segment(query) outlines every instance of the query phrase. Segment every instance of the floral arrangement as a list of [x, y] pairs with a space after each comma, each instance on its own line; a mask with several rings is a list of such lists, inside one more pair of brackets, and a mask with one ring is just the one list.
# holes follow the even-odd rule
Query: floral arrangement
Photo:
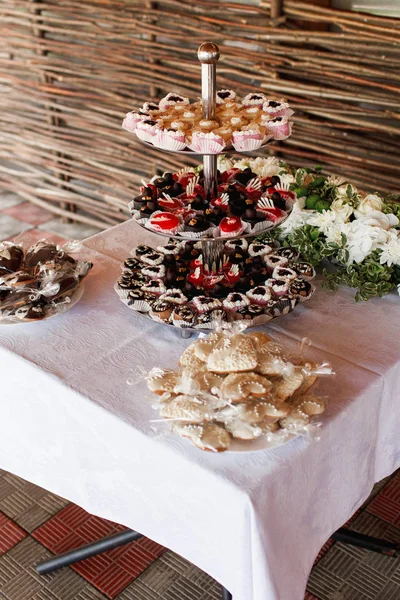
[[281, 188], [296, 192], [298, 200], [290, 218], [273, 233], [283, 244], [295, 247], [306, 261], [318, 266], [327, 260], [336, 267], [324, 270], [324, 286], [332, 290], [343, 284], [357, 289], [355, 300], [367, 300], [375, 296], [382, 296], [397, 288], [400, 294], [400, 230], [399, 225], [400, 205], [393, 196], [382, 197], [379, 193], [364, 194], [342, 177], [322, 175], [319, 167], [312, 169], [304, 168], [294, 169], [274, 157], [266, 158], [246, 159], [234, 162], [225, 157], [220, 159], [219, 166], [221, 170], [250, 167], [255, 174], [262, 176], [280, 176]]

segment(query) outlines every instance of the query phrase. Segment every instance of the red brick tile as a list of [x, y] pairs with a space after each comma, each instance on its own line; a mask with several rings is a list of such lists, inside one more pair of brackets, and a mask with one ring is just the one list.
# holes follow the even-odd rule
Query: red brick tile
[[308, 592], [307, 591], [304, 599], [305, 600], [318, 600], [318, 598], [317, 598], [313, 595]]
[[19, 542], [27, 536], [27, 533], [20, 528], [17, 524], [0, 512], [0, 556], [15, 546]]
[[386, 522], [399, 526], [400, 524], [400, 475], [398, 474], [389, 481], [389, 482], [383, 489], [372, 501], [366, 508], [366, 511], [380, 518]]
[[[139, 540], [85, 560], [72, 566], [73, 569], [109, 598], [113, 599], [147, 568], [165, 551], [163, 547], [146, 538]], [[78, 506], [70, 504], [31, 534], [39, 542], [56, 554], [61, 553], [126, 529], [122, 526], [89, 514]]]
[[1, 212], [26, 223], [36, 226], [43, 224], [54, 218], [54, 214], [49, 211], [42, 208], [30, 202], [25, 202], [5, 209]]

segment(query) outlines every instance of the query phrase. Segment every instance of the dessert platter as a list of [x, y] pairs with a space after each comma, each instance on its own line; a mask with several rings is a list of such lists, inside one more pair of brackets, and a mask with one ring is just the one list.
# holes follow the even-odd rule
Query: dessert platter
[[0, 247], [0, 324], [12, 324], [41, 321], [68, 310], [81, 298], [83, 291], [83, 280], [92, 267], [92, 263], [75, 259], [64, 249], [43, 239], [25, 249], [19, 244], [10, 242], [1, 242]]
[[289, 356], [279, 344], [264, 333], [258, 332], [247, 333], [233, 330], [219, 330], [195, 341], [182, 353], [177, 370], [152, 369], [147, 376], [147, 388], [159, 397], [156, 408], [160, 417], [172, 427], [172, 431], [189, 440], [201, 450], [217, 452], [265, 449], [285, 442], [300, 434], [313, 431], [313, 417], [324, 412], [326, 402], [311, 391], [318, 377], [332, 374], [332, 370], [328, 364], [317, 365], [301, 356]]
[[308, 299], [315, 290], [310, 281], [316, 274], [309, 264], [297, 262], [298, 254], [290, 248], [278, 248], [274, 245], [245, 239], [274, 229], [288, 218], [297, 199], [284, 176], [260, 177], [248, 169], [231, 168], [220, 173], [217, 167], [218, 155], [232, 149], [243, 152], [256, 150], [274, 139], [284, 139], [290, 135], [292, 111], [287, 103], [269, 99], [262, 93], [249, 94], [240, 100], [232, 90], [216, 90], [216, 65], [220, 51], [214, 43], [204, 43], [199, 47], [198, 56], [202, 66], [202, 100], [191, 104], [188, 98], [171, 93], [157, 103], [147, 101], [141, 110], [127, 114], [122, 126], [143, 141], [173, 152], [190, 152], [203, 155], [203, 167], [183, 169], [175, 173], [168, 172], [144, 182], [139, 193], [129, 205], [133, 220], [142, 227], [168, 239], [166, 243], [153, 248], [143, 245], [133, 249], [122, 266], [122, 274], [116, 283], [115, 290], [122, 301], [132, 309], [158, 322], [184, 329], [214, 329], [218, 323], [245, 319], [248, 325], [257, 325], [289, 312], [300, 302]]
[[310, 282], [316, 274], [311, 264], [297, 261], [298, 253], [290, 247], [275, 247], [264, 242], [250, 241], [244, 238], [236, 238], [224, 242], [221, 267], [208, 272], [203, 263], [202, 242], [174, 240], [155, 248], [145, 245], [137, 246], [122, 265], [122, 273], [115, 286], [115, 290], [126, 305], [160, 323], [169, 324], [182, 329], [210, 330], [222, 323], [243, 320], [250, 326], [264, 323], [292, 311], [296, 305], [309, 299], [316, 288]]

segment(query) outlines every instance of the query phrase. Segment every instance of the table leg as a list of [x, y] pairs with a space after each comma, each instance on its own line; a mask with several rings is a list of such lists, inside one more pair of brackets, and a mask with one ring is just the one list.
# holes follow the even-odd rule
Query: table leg
[[36, 569], [39, 574], [46, 574], [58, 569], [75, 563], [107, 551], [143, 537], [141, 534], [131, 530], [129, 530], [109, 536], [95, 542], [88, 544], [76, 549], [71, 550], [53, 558], [42, 562], [37, 565]]
[[394, 557], [400, 557], [400, 543], [391, 542], [373, 537], [351, 530], [345, 528], [341, 528], [332, 535], [332, 539], [336, 541], [357, 546], [368, 550]]

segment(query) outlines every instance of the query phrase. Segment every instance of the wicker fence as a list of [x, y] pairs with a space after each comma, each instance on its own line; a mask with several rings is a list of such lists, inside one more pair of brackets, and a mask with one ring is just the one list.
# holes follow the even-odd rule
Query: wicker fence
[[335, 10], [295, 0], [273, 1], [159, 0], [2, 0], [0, 7], [0, 187], [17, 191], [21, 196], [62, 216], [71, 216], [85, 223], [106, 226], [126, 218], [126, 204], [137, 190], [141, 177], [151, 176], [156, 170], [182, 166], [181, 158], [145, 148], [119, 126], [125, 112], [140, 105], [149, 97], [159, 97], [172, 90], [196, 97], [200, 92], [200, 70], [196, 57], [197, 46], [204, 40], [213, 40], [222, 48], [218, 71], [218, 85], [246, 93], [257, 88], [276, 98], [286, 97], [296, 111], [295, 133], [288, 141], [270, 148], [294, 164], [323, 164], [332, 172], [345, 174], [366, 190], [399, 191], [400, 151], [400, 20]]

